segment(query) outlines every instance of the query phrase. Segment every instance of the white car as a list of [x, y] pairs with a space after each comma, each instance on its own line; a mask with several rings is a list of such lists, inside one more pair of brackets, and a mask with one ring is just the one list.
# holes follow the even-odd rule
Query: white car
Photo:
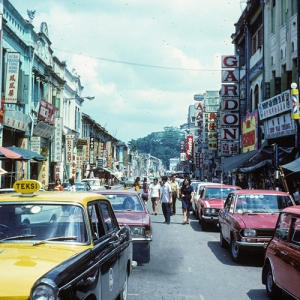
[[194, 193], [192, 201], [193, 210], [193, 214], [194, 214], [197, 219], [198, 217], [198, 209], [197, 204], [198, 206], [198, 200], [202, 191], [205, 186], [210, 185], [215, 185], [218, 183], [206, 182], [199, 182], [194, 190]]
[[101, 185], [101, 179], [97, 178], [87, 178], [80, 180], [83, 182], [87, 182], [91, 189], [91, 190], [95, 190], [104, 189], [104, 187], [105, 186]]

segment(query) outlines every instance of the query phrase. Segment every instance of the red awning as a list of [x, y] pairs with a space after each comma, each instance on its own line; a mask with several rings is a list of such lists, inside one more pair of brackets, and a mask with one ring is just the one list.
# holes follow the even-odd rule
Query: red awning
[[21, 155], [4, 147], [0, 147], [0, 154], [1, 154], [8, 158], [13, 159], [17, 159], [21, 158]]

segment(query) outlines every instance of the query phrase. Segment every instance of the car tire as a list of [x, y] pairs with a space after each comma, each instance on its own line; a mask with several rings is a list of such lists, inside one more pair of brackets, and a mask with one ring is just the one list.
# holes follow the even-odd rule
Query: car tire
[[276, 284], [273, 279], [273, 274], [272, 270], [271, 265], [268, 265], [266, 269], [265, 276], [266, 276], [265, 280], [266, 284], [266, 290], [267, 294], [270, 299], [279, 299], [282, 291]]
[[222, 229], [220, 227], [220, 245], [223, 249], [224, 248], [227, 246], [227, 242], [224, 238], [222, 233]]
[[125, 280], [122, 287], [122, 290], [119, 297], [120, 300], [125, 300], [127, 299], [128, 291], [128, 274], [126, 270]]
[[240, 263], [242, 261], [243, 255], [243, 251], [239, 246], [237, 243], [236, 239], [233, 237], [232, 237], [230, 245], [231, 255], [233, 261], [237, 263]]
[[202, 220], [201, 221], [201, 225], [202, 231], [207, 231], [208, 225], [206, 221]]

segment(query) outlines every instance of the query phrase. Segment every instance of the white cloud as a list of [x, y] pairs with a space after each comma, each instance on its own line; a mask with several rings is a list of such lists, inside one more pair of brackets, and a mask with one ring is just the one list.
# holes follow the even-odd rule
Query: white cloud
[[[232, 54], [231, 35], [234, 31], [234, 23], [238, 20], [240, 13], [240, 0], [216, 0], [212, 1], [198, 0], [130, 0], [88, 0], [60, 1], [56, 0], [46, 1], [35, 0], [27, 1], [11, 0], [12, 4], [26, 17], [27, 8], [36, 10], [36, 16], [33, 23], [37, 32], [42, 21], [47, 23], [54, 53], [60, 60], [66, 60], [69, 69], [74, 68], [81, 78], [85, 96], [95, 96], [94, 101], [84, 101], [84, 111], [118, 138], [124, 141], [145, 136], [154, 131], [159, 131], [168, 126], [178, 126], [187, 120], [188, 108], [193, 102], [193, 95], [208, 90], [219, 90], [221, 85], [221, 54]], [[174, 70], [178, 69], [197, 69], [200, 71]]]

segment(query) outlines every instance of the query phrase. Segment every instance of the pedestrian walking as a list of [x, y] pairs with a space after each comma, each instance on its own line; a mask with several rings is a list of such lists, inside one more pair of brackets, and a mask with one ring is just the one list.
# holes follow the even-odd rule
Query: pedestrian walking
[[176, 180], [176, 174], [172, 174], [171, 178], [170, 187], [171, 185], [172, 195], [172, 200], [171, 211], [171, 215], [175, 215], [176, 213], [176, 199], [179, 198], [179, 186], [177, 181]]
[[167, 176], [163, 176], [162, 178], [162, 182], [163, 184], [161, 188], [161, 198], [160, 196], [162, 206], [162, 210], [165, 218], [165, 222], [163, 223], [170, 224], [171, 205], [172, 203], [172, 193], [170, 184], [167, 181]]
[[144, 177], [143, 184], [143, 189], [142, 198], [145, 202], [146, 204], [148, 200], [148, 195], [149, 189], [147, 181], [147, 179], [148, 178]]
[[152, 208], [153, 212], [152, 213], [153, 215], [157, 215], [158, 209], [158, 201], [160, 198], [161, 191], [161, 187], [159, 183], [157, 178], [154, 178], [153, 182], [154, 183], [150, 184], [149, 191], [150, 197], [152, 204]]
[[136, 178], [133, 185], [134, 189], [137, 193], [140, 193], [140, 177], [136, 177]]
[[182, 208], [183, 214], [183, 220], [182, 224], [185, 225], [185, 224], [189, 224], [189, 218], [190, 210], [194, 209], [192, 207], [193, 188], [190, 184], [190, 178], [185, 178], [183, 184], [181, 188]]

